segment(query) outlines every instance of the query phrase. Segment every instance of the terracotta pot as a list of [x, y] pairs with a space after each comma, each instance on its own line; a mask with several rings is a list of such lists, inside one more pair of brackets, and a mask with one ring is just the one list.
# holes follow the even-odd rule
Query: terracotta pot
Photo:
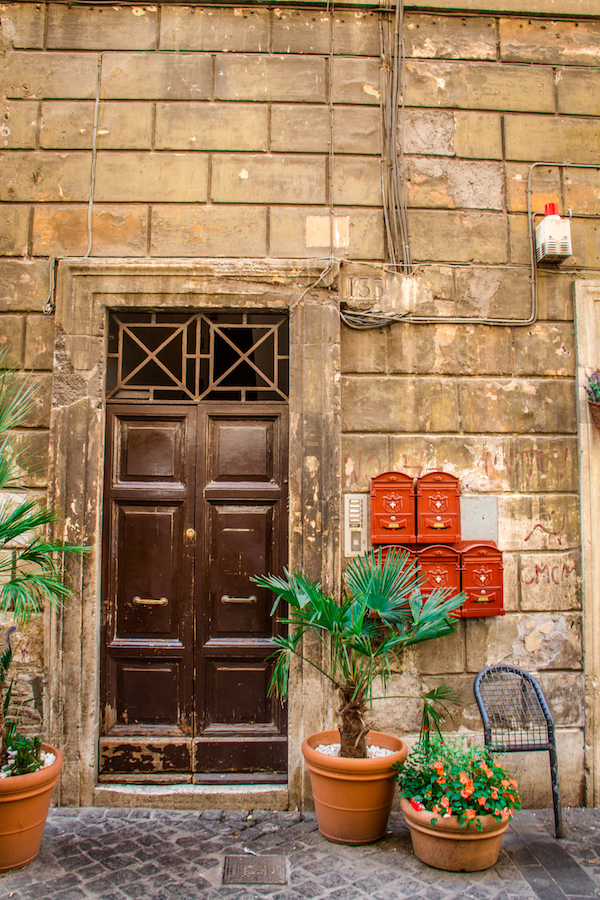
[[331, 730], [310, 735], [303, 741], [302, 750], [310, 774], [319, 830], [324, 837], [333, 842], [356, 845], [371, 843], [381, 838], [385, 833], [396, 785], [395, 772], [392, 767], [394, 763], [405, 761], [408, 749], [404, 741], [387, 734], [370, 731], [367, 737], [367, 744], [374, 744], [395, 751], [386, 757], [371, 759], [351, 759], [329, 756], [313, 749], [320, 744], [339, 743], [339, 731]]
[[14, 776], [0, 779], [0, 872], [25, 866], [35, 858], [39, 852], [53, 789], [58, 780], [63, 764], [63, 758], [61, 752], [50, 745], [42, 744], [42, 751], [55, 753], [56, 759], [53, 764], [26, 775]]
[[459, 826], [456, 815], [446, 819], [438, 817], [434, 826], [430, 825], [432, 812], [414, 810], [406, 798], [401, 798], [401, 807], [410, 830], [414, 853], [418, 859], [432, 867], [449, 871], [479, 871], [489, 868], [497, 862], [503, 834], [508, 827], [509, 819], [498, 822], [492, 815], [478, 816], [483, 830], [478, 830], [473, 822], [468, 828]]

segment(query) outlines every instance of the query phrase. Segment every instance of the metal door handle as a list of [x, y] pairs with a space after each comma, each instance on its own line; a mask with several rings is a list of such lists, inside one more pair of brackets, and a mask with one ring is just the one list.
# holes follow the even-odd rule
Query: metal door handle
[[133, 603], [136, 605], [153, 605], [164, 606], [168, 604], [168, 598], [164, 597], [164, 596], [159, 599], [144, 599], [136, 595], [133, 599]]
[[257, 602], [257, 598], [255, 595], [251, 595], [248, 597], [229, 597], [228, 595], [224, 595], [220, 598], [222, 603], [239, 604], [254, 604]]

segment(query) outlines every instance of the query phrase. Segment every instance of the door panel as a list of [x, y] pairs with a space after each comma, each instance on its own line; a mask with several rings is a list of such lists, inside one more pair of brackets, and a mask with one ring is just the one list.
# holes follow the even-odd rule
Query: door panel
[[282, 778], [287, 766], [286, 715], [282, 703], [268, 696], [275, 625], [269, 613], [273, 599], [249, 580], [253, 574], [282, 570], [287, 542], [287, 408], [286, 404], [231, 403], [163, 406], [123, 404], [108, 406], [107, 423], [103, 629], [105, 647], [102, 680], [105, 701], [100, 753], [100, 776], [130, 780], [139, 774], [173, 779], [187, 774], [197, 780]]
[[[102, 616], [104, 651], [102, 682], [104, 701], [99, 773], [128, 772], [173, 770], [179, 766], [189, 769], [193, 720], [193, 596], [196, 410], [192, 407], [155, 406], [142, 408], [123, 404], [107, 407], [104, 561], [104, 596]], [[132, 743], [129, 757], [119, 749], [127, 739]]]

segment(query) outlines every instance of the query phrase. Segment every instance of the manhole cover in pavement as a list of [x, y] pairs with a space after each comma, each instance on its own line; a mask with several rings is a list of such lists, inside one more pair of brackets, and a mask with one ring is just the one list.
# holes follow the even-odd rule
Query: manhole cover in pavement
[[246, 856], [237, 855], [225, 857], [222, 884], [287, 884], [286, 862], [283, 857], [271, 856]]

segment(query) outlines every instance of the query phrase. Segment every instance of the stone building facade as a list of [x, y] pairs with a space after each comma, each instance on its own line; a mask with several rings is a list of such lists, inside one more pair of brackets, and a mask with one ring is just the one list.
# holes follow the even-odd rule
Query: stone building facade
[[[406, 3], [401, 20], [404, 55], [396, 147], [404, 191], [412, 267], [391, 266], [385, 223], [387, 157], [380, 123], [391, 110], [383, 95], [381, 48], [397, 14], [370, 3], [257, 3], [248, 5], [13, 2], [0, 6], [0, 339], [9, 365], [28, 369], [41, 386], [37, 406], [18, 436], [37, 463], [22, 472], [23, 488], [48, 493], [62, 511], [59, 534], [91, 547], [82, 568], [73, 572], [76, 597], [64, 612], [32, 627], [20, 650], [22, 690], [35, 693], [46, 733], [65, 752], [61, 804], [149, 804], [285, 808], [310, 802], [299, 753], [300, 737], [332, 721], [332, 701], [313, 674], [295, 669], [288, 714], [287, 778], [205, 783], [179, 766], [120, 777], [98, 773], [99, 739], [115, 753], [127, 730], [117, 711], [113, 738], [100, 707], [104, 495], [111, 474], [105, 467], [107, 322], [111, 313], [279, 312], [290, 322], [289, 513], [284, 557], [335, 589], [343, 567], [343, 494], [368, 492], [370, 477], [391, 469], [418, 476], [439, 467], [459, 477], [463, 497], [485, 502], [487, 532], [503, 551], [505, 616], [462, 620], [457, 634], [408, 654], [395, 685], [409, 696], [443, 681], [454, 685], [463, 700], [455, 728], [469, 732], [481, 728], [471, 689], [476, 672], [487, 664], [509, 660], [537, 674], [557, 720], [564, 803], [596, 805], [600, 794], [600, 736], [596, 695], [599, 672], [600, 588], [593, 529], [600, 513], [594, 487], [600, 449], [580, 387], [583, 369], [597, 366], [599, 355], [600, 246], [597, 225], [600, 188], [600, 18], [594, 0], [444, 0]], [[561, 266], [533, 267], [527, 202], [537, 225], [548, 201], [572, 218], [573, 256]], [[378, 704], [374, 724], [411, 737], [418, 728], [418, 703], [395, 701]], [[529, 805], [549, 803], [546, 756], [516, 761]], [[339, 310], [364, 316], [383, 314], [391, 323], [375, 328], [347, 327]], [[158, 760], [169, 729], [153, 745]]]

